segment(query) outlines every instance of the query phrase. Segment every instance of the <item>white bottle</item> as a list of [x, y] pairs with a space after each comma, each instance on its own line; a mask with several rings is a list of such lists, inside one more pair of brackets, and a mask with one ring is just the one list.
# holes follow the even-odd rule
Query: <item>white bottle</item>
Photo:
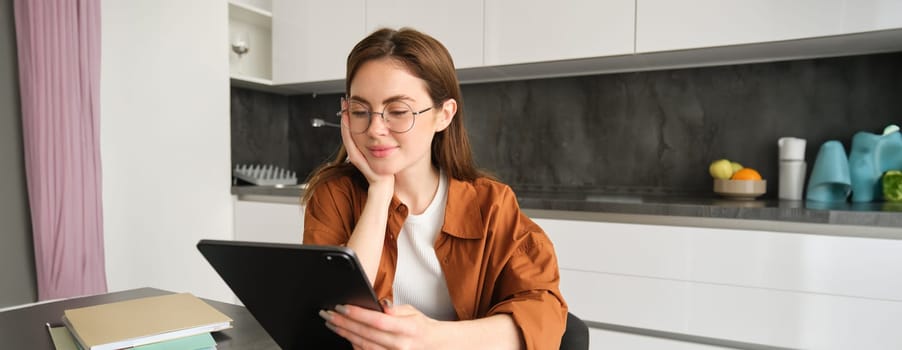
[[805, 161], [805, 157], [806, 139], [791, 137], [783, 137], [778, 140], [780, 164], [779, 165], [778, 198], [786, 200], [802, 200], [807, 165]]

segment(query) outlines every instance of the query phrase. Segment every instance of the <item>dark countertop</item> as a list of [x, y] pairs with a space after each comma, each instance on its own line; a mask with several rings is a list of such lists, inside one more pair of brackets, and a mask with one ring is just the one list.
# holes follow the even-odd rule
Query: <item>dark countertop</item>
[[[721, 198], [713, 195], [669, 194], [617, 194], [575, 190], [514, 188], [522, 208], [533, 213], [541, 212], [544, 218], [559, 218], [552, 213], [593, 213], [626, 214], [636, 217], [646, 216], [715, 219], [737, 219], [750, 222], [761, 221], [807, 224], [847, 225], [882, 228], [902, 228], [902, 203], [881, 202], [871, 203], [824, 203], [808, 201], [788, 201], [771, 199], [741, 200]], [[266, 197], [289, 197], [284, 200], [294, 201], [303, 194], [303, 186], [290, 186], [282, 189], [269, 186], [237, 186], [232, 188], [232, 194], [239, 195], [239, 199], [262, 200]], [[564, 215], [560, 218], [573, 216]]]
[[709, 218], [782, 221], [804, 223], [891, 227], [902, 227], [902, 203], [826, 203], [807, 201], [791, 201], [770, 199], [742, 200], [721, 198], [714, 195], [706, 196], [668, 196], [640, 195], [555, 193], [522, 191], [517, 193], [521, 208], [528, 209], [592, 212]]

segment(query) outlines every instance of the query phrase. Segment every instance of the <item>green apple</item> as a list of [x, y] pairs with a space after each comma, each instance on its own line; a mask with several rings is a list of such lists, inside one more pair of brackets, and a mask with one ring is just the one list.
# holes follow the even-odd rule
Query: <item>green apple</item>
[[725, 159], [721, 159], [715, 161], [710, 164], [709, 169], [709, 173], [713, 178], [718, 179], [729, 179], [732, 175], [734, 173], [732, 164], [729, 160]]
[[882, 186], [884, 198], [887, 201], [897, 202], [902, 200], [902, 171], [898, 170], [891, 170], [884, 173], [882, 177]]

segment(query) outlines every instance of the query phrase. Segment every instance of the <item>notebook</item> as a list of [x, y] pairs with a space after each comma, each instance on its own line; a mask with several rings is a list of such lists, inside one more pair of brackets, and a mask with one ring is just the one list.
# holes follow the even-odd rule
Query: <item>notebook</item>
[[199, 250], [254, 317], [282, 349], [342, 349], [351, 347], [348, 342], [325, 327], [325, 322], [318, 314], [319, 310], [332, 309], [338, 304], [350, 304], [378, 311], [382, 310], [367, 277], [353, 251], [344, 247], [229, 241], [201, 240], [197, 245]]
[[[133, 350], [216, 350], [216, 342], [209, 332], [200, 334], [152, 343], [131, 348]], [[74, 339], [66, 326], [52, 326], [48, 323], [46, 326], [50, 334], [55, 350], [83, 350]]]
[[133, 347], [231, 328], [231, 319], [198, 298], [188, 293], [179, 293], [160, 296], [148, 297], [79, 308], [64, 310], [63, 322], [82, 348], [96, 350], [117, 349]]

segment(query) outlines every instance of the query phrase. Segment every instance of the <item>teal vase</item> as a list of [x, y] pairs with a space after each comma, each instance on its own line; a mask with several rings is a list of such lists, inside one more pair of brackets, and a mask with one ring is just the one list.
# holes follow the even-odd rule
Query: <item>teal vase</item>
[[851, 188], [851, 184], [849, 168], [849, 160], [846, 154], [844, 146], [839, 141], [831, 140], [824, 143], [819, 150], [814, 164], [808, 184], [806, 199], [810, 201], [823, 202], [845, 202], [849, 195]]
[[849, 158], [849, 166], [851, 181], [853, 202], [869, 202], [883, 199], [881, 177], [885, 171], [902, 169], [902, 134], [898, 131], [892, 131], [881, 135], [865, 132], [859, 132], [854, 135]]

